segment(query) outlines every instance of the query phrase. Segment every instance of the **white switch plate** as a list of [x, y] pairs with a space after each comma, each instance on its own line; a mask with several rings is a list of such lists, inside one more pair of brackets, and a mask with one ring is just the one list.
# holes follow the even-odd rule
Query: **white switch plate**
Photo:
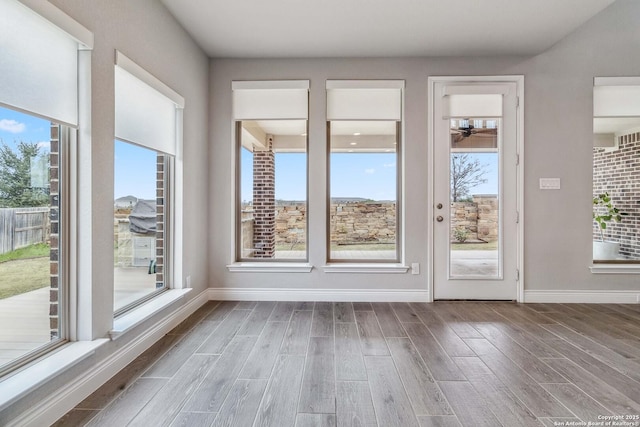
[[411, 266], [411, 274], [416, 275], [420, 274], [420, 264], [418, 263], [412, 263]]
[[539, 188], [542, 190], [550, 190], [559, 189], [561, 188], [560, 179], [561, 178], [540, 178], [539, 181]]

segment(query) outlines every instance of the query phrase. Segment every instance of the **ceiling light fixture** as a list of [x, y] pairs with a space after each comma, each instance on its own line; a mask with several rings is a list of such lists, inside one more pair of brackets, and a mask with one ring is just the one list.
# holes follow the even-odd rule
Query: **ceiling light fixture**
[[353, 146], [357, 145], [357, 142], [350, 142], [350, 145]]
[[358, 136], [362, 134], [360, 132], [356, 132], [352, 134], [355, 136]]

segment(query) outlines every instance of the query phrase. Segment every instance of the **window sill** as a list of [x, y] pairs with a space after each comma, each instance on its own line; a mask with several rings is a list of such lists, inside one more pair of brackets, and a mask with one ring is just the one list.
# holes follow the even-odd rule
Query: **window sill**
[[402, 264], [364, 263], [335, 263], [333, 264], [328, 264], [323, 267], [324, 273], [388, 273], [399, 274], [408, 273], [409, 267]]
[[0, 411], [1, 411], [39, 386], [45, 383], [66, 370], [94, 354], [96, 349], [109, 341], [107, 338], [90, 341], [81, 341], [69, 343], [63, 346], [59, 349], [45, 356], [40, 360], [26, 367], [5, 379], [0, 382]]
[[640, 274], [640, 264], [613, 264], [600, 263], [591, 265], [590, 268], [592, 274]]
[[113, 328], [109, 333], [112, 340], [116, 340], [125, 333], [157, 313], [164, 309], [168, 306], [184, 297], [184, 295], [191, 291], [191, 288], [173, 289], [163, 293], [155, 298], [144, 304], [119, 317], [114, 320]]
[[287, 263], [283, 262], [277, 263], [241, 262], [226, 265], [229, 272], [243, 272], [266, 273], [308, 273], [312, 271], [313, 267], [310, 263]]

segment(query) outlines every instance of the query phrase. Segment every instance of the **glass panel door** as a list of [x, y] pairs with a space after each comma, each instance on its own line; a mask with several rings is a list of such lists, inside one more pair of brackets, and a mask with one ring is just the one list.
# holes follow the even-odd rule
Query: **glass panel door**
[[433, 269], [434, 299], [515, 300], [517, 295], [517, 161], [516, 82], [489, 83], [447, 82], [435, 82], [433, 117], [434, 130], [433, 189]]
[[450, 205], [449, 278], [483, 279], [488, 278], [500, 278], [502, 274], [500, 211], [500, 174], [501, 118], [457, 118], [450, 120]]

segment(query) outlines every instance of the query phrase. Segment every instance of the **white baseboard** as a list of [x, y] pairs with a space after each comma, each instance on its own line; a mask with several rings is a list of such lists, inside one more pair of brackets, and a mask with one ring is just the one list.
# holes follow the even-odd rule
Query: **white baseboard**
[[599, 290], [595, 291], [583, 290], [524, 290], [524, 303], [613, 303], [634, 304], [640, 302], [640, 291], [631, 291]]
[[64, 387], [58, 390], [47, 399], [43, 400], [31, 410], [10, 422], [9, 426], [30, 426], [37, 427], [52, 424], [82, 401], [130, 363], [141, 354], [197, 310], [208, 301], [208, 294], [206, 290], [167, 316], [160, 322], [134, 340], [116, 351], [104, 360], [100, 361], [94, 368], [80, 376], [67, 382]]
[[370, 302], [425, 302], [429, 300], [429, 294], [427, 290], [417, 290], [407, 289], [403, 290], [387, 289], [312, 289], [290, 288], [208, 288], [209, 300], [261, 301], [323, 301]]

